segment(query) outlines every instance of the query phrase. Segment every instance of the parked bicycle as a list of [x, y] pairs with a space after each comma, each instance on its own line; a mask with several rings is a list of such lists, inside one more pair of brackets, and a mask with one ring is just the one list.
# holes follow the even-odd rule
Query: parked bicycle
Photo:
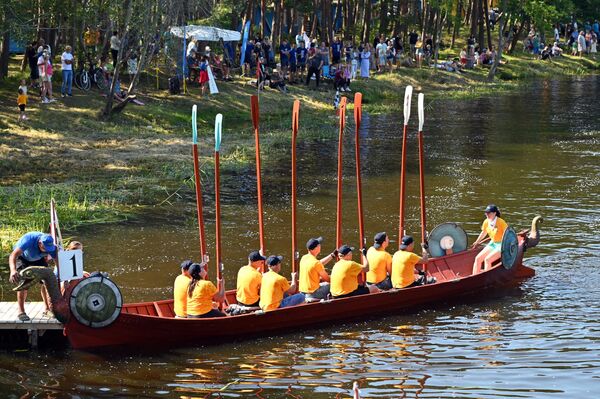
[[75, 83], [78, 88], [84, 91], [89, 91], [94, 83], [102, 92], [107, 92], [110, 84], [108, 81], [102, 68], [98, 67], [91, 57], [88, 57], [88, 62], [89, 66], [86, 70], [84, 63], [80, 63], [79, 67], [75, 76]]

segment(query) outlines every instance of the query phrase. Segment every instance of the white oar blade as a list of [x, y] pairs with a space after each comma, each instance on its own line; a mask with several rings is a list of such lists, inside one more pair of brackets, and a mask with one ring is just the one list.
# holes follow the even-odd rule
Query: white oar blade
[[406, 88], [405, 92], [404, 103], [404, 125], [408, 125], [409, 120], [410, 116], [411, 106], [411, 100], [412, 96], [413, 88], [410, 84]]
[[215, 152], [219, 152], [220, 150], [222, 131], [222, 120], [223, 118], [222, 114], [217, 114], [215, 118]]
[[418, 97], [418, 107], [419, 127], [419, 131], [423, 131], [424, 119], [424, 94], [419, 92]]
[[193, 140], [193, 144], [197, 144], [198, 140], [197, 135], [197, 105], [194, 104], [192, 108], [192, 126]]

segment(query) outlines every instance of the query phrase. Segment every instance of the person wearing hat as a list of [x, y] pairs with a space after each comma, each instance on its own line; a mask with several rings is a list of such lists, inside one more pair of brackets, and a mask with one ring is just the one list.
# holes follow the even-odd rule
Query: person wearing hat
[[248, 265], [242, 266], [238, 272], [237, 281], [236, 300], [239, 305], [250, 307], [255, 307], [259, 305], [260, 295], [260, 289], [263, 276], [261, 272], [264, 268], [266, 258], [261, 255], [259, 251], [252, 251], [248, 257]]
[[342, 245], [338, 250], [339, 258], [338, 262], [333, 266], [331, 276], [331, 286], [330, 290], [333, 298], [341, 298], [377, 292], [380, 290], [374, 285], [366, 286], [358, 284], [358, 275], [362, 272], [367, 272], [369, 269], [369, 263], [366, 254], [366, 249], [362, 248], [362, 265], [356, 262], [352, 261], [352, 252], [354, 248], [347, 245]]
[[481, 265], [484, 264], [484, 271], [490, 269], [493, 263], [501, 257], [501, 246], [503, 235], [509, 225], [500, 217], [501, 214], [499, 209], [495, 204], [491, 204], [486, 207], [484, 212], [486, 216], [481, 228], [482, 230], [480, 234], [473, 244], [472, 248], [479, 246], [486, 236], [489, 236], [490, 241], [476, 257], [473, 266], [473, 274], [478, 274], [481, 270]]
[[[423, 285], [433, 283], [436, 281], [434, 277], [427, 279], [424, 272], [415, 268], [416, 265], [425, 265], [428, 260], [428, 254], [425, 248], [422, 251], [423, 257], [420, 257], [412, 252], [414, 249], [414, 241], [413, 237], [408, 235], [403, 237], [399, 249], [394, 255], [392, 259], [392, 268], [391, 279], [393, 288], [405, 288]], [[415, 280], [415, 272], [421, 275]]]
[[187, 318], [187, 292], [191, 279], [189, 272], [189, 268], [194, 263], [190, 260], [185, 260], [180, 265], [181, 269], [181, 273], [176, 278], [174, 282], [174, 312], [176, 318]]
[[369, 262], [369, 270], [366, 276], [367, 285], [375, 285], [382, 290], [388, 290], [392, 288], [391, 278], [390, 277], [392, 269], [392, 256], [386, 250], [389, 244], [389, 238], [385, 232], [379, 232], [374, 237], [374, 245], [369, 248], [367, 252], [367, 258]]
[[[19, 271], [31, 266], [48, 266], [49, 260], [57, 257], [57, 249], [52, 236], [41, 232], [29, 232], [22, 236], [14, 246], [9, 258], [9, 262], [10, 274], [9, 281], [16, 285], [20, 279]], [[18, 316], [19, 320], [24, 321], [30, 320], [25, 311], [24, 305], [27, 295], [27, 290], [17, 291], [17, 300], [19, 313]], [[44, 313], [50, 313], [50, 304], [48, 294], [45, 287], [42, 287], [41, 292], [46, 309]]]
[[321, 252], [322, 237], [308, 239], [306, 246], [308, 251], [301, 259], [299, 265], [299, 291], [305, 295], [307, 302], [323, 299], [326, 299], [330, 291], [330, 277], [324, 269], [324, 265], [328, 263], [336, 257], [336, 250], [320, 260], [316, 258]]
[[225, 294], [225, 286], [223, 278], [218, 281], [218, 290], [212, 282], [206, 279], [208, 274], [207, 269], [207, 262], [200, 263], [202, 264], [194, 263], [189, 267], [189, 272], [191, 279], [188, 286], [187, 293], [187, 318], [198, 318], [225, 317], [226, 315], [217, 309], [213, 308], [213, 302], [223, 302]]
[[262, 282], [260, 289], [260, 299], [259, 306], [264, 311], [268, 311], [280, 308], [295, 306], [304, 303], [305, 299], [303, 293], [296, 293], [297, 283], [297, 273], [292, 273], [292, 282], [291, 286], [286, 278], [280, 275], [282, 256], [269, 256], [266, 261], [269, 271], [263, 275]]

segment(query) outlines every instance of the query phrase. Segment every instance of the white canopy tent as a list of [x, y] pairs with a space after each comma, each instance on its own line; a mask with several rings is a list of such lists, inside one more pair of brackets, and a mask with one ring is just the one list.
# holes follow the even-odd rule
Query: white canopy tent
[[188, 40], [215, 41], [223, 40], [224, 41], [238, 41], [242, 38], [240, 32], [213, 27], [194, 25], [186, 25], [188, 26], [176, 27], [171, 27], [170, 31], [175, 37], [184, 38]]

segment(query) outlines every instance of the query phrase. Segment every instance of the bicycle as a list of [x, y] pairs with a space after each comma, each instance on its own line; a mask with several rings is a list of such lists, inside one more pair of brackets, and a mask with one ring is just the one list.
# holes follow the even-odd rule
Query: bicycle
[[95, 62], [92, 61], [91, 57], [88, 56], [89, 69], [86, 69], [84, 64], [81, 63], [75, 76], [75, 83], [77, 87], [84, 91], [89, 91], [94, 83], [101, 91], [105, 92], [110, 88], [109, 83], [102, 69], [96, 66]]

